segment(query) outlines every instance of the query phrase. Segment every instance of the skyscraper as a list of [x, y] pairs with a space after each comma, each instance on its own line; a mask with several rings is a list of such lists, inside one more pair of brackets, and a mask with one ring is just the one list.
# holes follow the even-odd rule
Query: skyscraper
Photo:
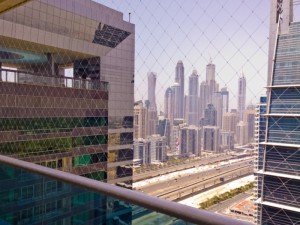
[[268, 63], [268, 69], [267, 86], [271, 85], [271, 78], [273, 74], [273, 67], [274, 53], [275, 47], [277, 43], [277, 35], [275, 35], [277, 32], [279, 20], [280, 22], [280, 30], [279, 32], [283, 34], [288, 32], [290, 23], [293, 21], [293, 0], [271, 0], [270, 15], [269, 37]]
[[218, 91], [219, 88], [217, 82], [216, 84], [215, 75], [215, 64], [213, 64], [211, 58], [210, 61], [206, 66], [206, 82], [209, 87], [209, 90], [208, 103], [212, 103], [212, 101], [213, 93]]
[[222, 126], [223, 112], [223, 101], [221, 92], [214, 92], [212, 98], [212, 103], [214, 106], [216, 110], [216, 126], [218, 126], [221, 130]]
[[149, 108], [154, 109], [152, 110], [156, 110], [157, 109], [156, 102], [156, 98], [155, 94], [156, 84], [157, 74], [153, 72], [148, 72], [148, 99], [150, 103]]
[[[299, 81], [300, 73], [299, 67], [300, 63], [300, 52], [295, 49], [299, 49], [300, 33], [300, 22], [290, 22], [290, 17], [288, 16], [293, 14], [292, 8], [290, 7], [293, 1], [272, 1], [271, 8], [271, 24], [277, 22], [275, 15], [279, 15], [278, 23], [279, 27], [278, 32], [269, 33], [274, 41], [274, 55], [270, 53], [269, 58], [275, 59], [272, 62], [271, 76], [268, 90], [268, 99], [266, 117], [266, 130], [264, 142], [259, 143], [264, 148], [259, 153], [262, 157], [261, 169], [257, 170], [258, 187], [258, 199], [255, 201], [258, 203], [257, 224], [295, 224], [299, 223], [300, 213], [299, 195], [300, 179], [300, 169], [299, 164], [300, 150], [300, 109], [300, 79]], [[287, 7], [280, 8], [280, 3]], [[257, 159], [261, 160], [260, 155]], [[261, 162], [258, 161], [259, 167]]]
[[181, 126], [180, 129], [179, 133], [180, 137], [179, 139], [180, 145], [180, 152], [181, 156], [190, 156], [188, 155], [200, 156], [201, 152], [201, 131], [198, 127], [191, 125], [193, 126]]
[[237, 139], [237, 144], [240, 145], [244, 145], [248, 143], [249, 143], [248, 127], [248, 123], [243, 121], [240, 121], [237, 125], [237, 129], [236, 133]]
[[263, 161], [264, 153], [263, 155], [264, 149], [264, 145], [258, 143], [265, 141], [266, 123], [266, 118], [265, 113], [266, 115], [267, 101], [267, 97], [265, 96], [262, 97], [260, 97], [260, 101], [256, 108], [255, 123], [255, 143], [257, 158], [258, 158], [257, 163], [256, 172], [262, 169], [263, 165]]
[[[135, 29], [133, 24], [123, 21], [123, 15], [119, 12], [89, 0], [83, 2], [74, 0], [62, 1], [48, 1], [36, 0], [29, 1], [0, 15], [0, 48], [1, 74], [12, 74], [14, 79], [3, 76], [0, 89], [1, 95], [11, 99], [19, 99], [11, 102], [0, 101], [0, 123], [2, 128], [0, 132], [0, 153], [12, 155], [24, 160], [55, 168], [75, 174], [124, 186], [131, 185], [132, 173], [133, 111], [133, 89]], [[85, 30], [81, 24], [88, 25]], [[67, 77], [67, 73], [71, 73], [71, 77]]]
[[[61, 0], [51, 1], [36, 0], [26, 1], [0, 14], [0, 72], [1, 76], [0, 93], [0, 154], [18, 158], [29, 165], [33, 163], [70, 173], [64, 176], [81, 176], [108, 183], [131, 188], [132, 183], [133, 135], [133, 89], [135, 30], [134, 25], [123, 20], [123, 14], [93, 1]], [[63, 184], [61, 180], [52, 180], [48, 177], [30, 176], [29, 172], [12, 170], [8, 168], [14, 180], [15, 187], [9, 186], [9, 191], [2, 188], [1, 202], [7, 202], [7, 216], [1, 216], [1, 223], [10, 224], [75, 224], [112, 223], [116, 220], [123, 224], [129, 224], [132, 213], [129, 208], [106, 223], [102, 215], [117, 209], [112, 200], [87, 194], [83, 191], [72, 191], [72, 185]], [[99, 203], [97, 210], [92, 210], [89, 206]], [[10, 5], [22, 1], [6, 1], [6, 5]], [[80, 206], [82, 208], [71, 213], [71, 208]], [[7, 177], [1, 164], [1, 175]], [[79, 202], [80, 195], [86, 199]], [[15, 197], [8, 200], [12, 193]], [[8, 102], [4, 99], [13, 100]]]
[[215, 153], [219, 153], [220, 151], [220, 130], [218, 127], [214, 126], [204, 126], [203, 129], [203, 147], [204, 151], [207, 151]]
[[179, 90], [177, 95], [175, 95], [175, 103], [176, 101], [175, 107], [176, 107], [175, 111], [178, 112], [175, 118], [183, 118], [185, 117], [184, 113], [185, 113], [184, 92], [184, 69], [183, 62], [180, 60], [179, 60], [176, 66], [175, 73], [175, 84], [176, 82], [179, 86], [178, 87]]
[[248, 109], [244, 111], [244, 121], [248, 123], [248, 134], [249, 142], [253, 142], [254, 141], [255, 119], [255, 110], [248, 110]]
[[147, 126], [146, 120], [147, 112], [145, 107], [144, 106], [142, 101], [138, 101], [140, 102], [136, 102], [134, 106], [134, 139], [143, 138], [147, 137], [146, 136], [146, 124]]
[[206, 109], [209, 102], [209, 97], [210, 91], [209, 86], [204, 80], [202, 83], [201, 81], [200, 89], [199, 106], [199, 115], [200, 119], [203, 118], [204, 118], [205, 110]]
[[173, 120], [174, 110], [174, 100], [172, 88], [168, 87], [165, 93], [164, 106], [164, 112], [165, 118], [170, 120], [171, 121]]
[[222, 89], [221, 87], [222, 104], [223, 110], [223, 115], [227, 112], [229, 112], [229, 92], [227, 91], [227, 87], [223, 87]]
[[161, 137], [160, 135], [154, 134], [156, 135], [152, 135], [149, 137], [150, 145], [151, 163], [160, 162], [164, 162], [166, 159], [166, 137]]
[[174, 85], [172, 87], [173, 98], [172, 103], [174, 103], [173, 119], [183, 118], [181, 112], [183, 109], [183, 105], [181, 108], [181, 106], [182, 101], [180, 100], [184, 98], [181, 98], [181, 91], [180, 84], [178, 83], [174, 83]]
[[239, 78], [238, 83], [238, 100], [237, 104], [238, 108], [237, 107], [238, 113], [238, 117], [239, 121], [243, 121], [244, 116], [244, 112], [246, 104], [246, 79], [243, 72]]
[[196, 70], [194, 70], [192, 74], [189, 78], [189, 86], [188, 105], [188, 124], [191, 125], [195, 125], [197, 126], [199, 121], [198, 120], [198, 99], [199, 77]]
[[145, 102], [146, 112], [146, 137], [157, 133], [158, 118], [156, 109], [152, 107], [150, 107], [150, 101], [146, 100]]
[[133, 149], [134, 147], [134, 160], [138, 160], [139, 163], [143, 165], [151, 164], [151, 155], [150, 144], [150, 140], [148, 139], [139, 138], [139, 139], [134, 140]]
[[156, 73], [152, 72], [149, 72], [148, 75], [148, 93], [147, 116], [147, 120], [146, 122], [147, 126], [147, 130], [146, 135], [152, 135], [157, 133], [157, 126], [158, 120], [157, 115], [156, 96], [155, 98], [156, 81], [156, 77], [157, 77]]
[[169, 146], [170, 146], [170, 135], [171, 135], [170, 131], [171, 127], [170, 124], [170, 120], [165, 118], [164, 119], [160, 118], [158, 122], [157, 133], [162, 136], [166, 137], [166, 145]]
[[208, 106], [205, 110], [204, 123], [205, 126], [216, 126], [217, 124], [217, 112], [213, 104], [208, 104]]
[[225, 113], [223, 117], [223, 121], [222, 130], [224, 131], [233, 132], [233, 134], [236, 134], [237, 119], [237, 113], [233, 112], [227, 112], [229, 113]]

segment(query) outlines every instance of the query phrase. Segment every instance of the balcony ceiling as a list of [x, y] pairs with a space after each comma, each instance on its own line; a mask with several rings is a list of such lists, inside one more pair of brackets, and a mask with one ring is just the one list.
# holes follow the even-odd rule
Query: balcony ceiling
[[7, 11], [19, 6], [20, 5], [28, 2], [32, 0], [0, 0], [0, 14], [1, 14]]

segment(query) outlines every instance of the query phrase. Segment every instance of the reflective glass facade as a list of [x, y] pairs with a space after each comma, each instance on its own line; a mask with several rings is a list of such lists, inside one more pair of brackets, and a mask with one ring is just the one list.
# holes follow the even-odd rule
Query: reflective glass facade
[[299, 32], [300, 30], [300, 23], [296, 22], [290, 24], [289, 33], [279, 34], [274, 63], [274, 69], [269, 90], [268, 102], [266, 110], [266, 121], [260, 121], [260, 125], [266, 125], [266, 136], [264, 140], [260, 140], [259, 149], [257, 180], [257, 186], [258, 190], [257, 197], [257, 205], [258, 211], [256, 224], [296, 224], [300, 222], [300, 216], [299, 212], [300, 208], [299, 198], [300, 174], [300, 168], [299, 164], [300, 160], [300, 117], [299, 108], [300, 96], [299, 92], [300, 76], [300, 53], [298, 49], [300, 38]]
[[123, 14], [90, 0], [59, 0], [55, 1], [39, 0], [34, 0], [18, 6], [0, 15], [0, 153], [42, 165], [98, 180], [130, 188], [132, 180], [133, 109], [134, 45], [134, 25], [123, 20]]

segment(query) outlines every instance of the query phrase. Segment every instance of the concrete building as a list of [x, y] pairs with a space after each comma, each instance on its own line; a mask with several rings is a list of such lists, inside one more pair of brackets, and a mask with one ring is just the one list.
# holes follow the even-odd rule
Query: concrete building
[[231, 112], [227, 112], [229, 113], [225, 113], [223, 117], [223, 123], [222, 130], [225, 131], [232, 131], [235, 135], [236, 133], [236, 128], [238, 119], [237, 117], [237, 113]]
[[148, 107], [147, 110], [147, 124], [146, 122], [147, 129], [146, 136], [150, 136], [154, 134], [157, 134], [157, 129], [158, 121], [157, 110], [151, 107]]
[[147, 123], [146, 122], [147, 110], [144, 106], [142, 101], [139, 101], [135, 103], [134, 108], [134, 139], [143, 138], [147, 137], [146, 136], [146, 127]]
[[223, 150], [233, 150], [234, 148], [234, 142], [235, 144], [234, 137], [234, 132], [230, 131], [222, 131], [221, 136], [221, 145]]
[[248, 124], [247, 122], [241, 121], [237, 124], [237, 129], [236, 133], [237, 139], [237, 144], [241, 146], [244, 145], [248, 144], [249, 143]]
[[170, 150], [171, 154], [175, 155], [179, 155], [180, 154], [179, 150], [180, 146], [179, 148], [180, 143], [179, 139], [180, 135], [180, 130], [179, 125], [175, 125], [171, 126], [170, 145]]

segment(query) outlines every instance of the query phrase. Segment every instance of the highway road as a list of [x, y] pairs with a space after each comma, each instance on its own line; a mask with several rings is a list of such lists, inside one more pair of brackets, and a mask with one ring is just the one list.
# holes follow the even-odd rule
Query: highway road
[[207, 208], [207, 210], [213, 212], [217, 213], [221, 213], [222, 211], [226, 210], [230, 207], [238, 202], [240, 202], [245, 199], [249, 197], [251, 195], [248, 193], [242, 193], [232, 198], [222, 202], [216, 205], [212, 206], [209, 208]]
[[175, 200], [184, 198], [189, 196], [194, 193], [206, 190], [210, 187], [226, 182], [236, 179], [237, 177], [241, 177], [253, 173], [253, 166], [249, 164], [249, 160], [244, 160], [228, 165], [215, 168], [210, 170], [204, 171], [198, 173], [192, 174], [175, 179], [156, 183], [138, 189], [151, 195], [161, 197], [170, 200]]
[[144, 171], [140, 173], [134, 172], [133, 179], [134, 182], [147, 179], [153, 177], [159, 176], [160, 175], [174, 172], [179, 171], [186, 169], [192, 168], [196, 166], [201, 166], [215, 163], [232, 159], [234, 158], [230, 155], [217, 155], [219, 156], [214, 156], [206, 158], [201, 158], [198, 160], [192, 161], [190, 162], [188, 161], [178, 165], [172, 165], [156, 169], [156, 170], [151, 169], [147, 170], [144, 170]]

